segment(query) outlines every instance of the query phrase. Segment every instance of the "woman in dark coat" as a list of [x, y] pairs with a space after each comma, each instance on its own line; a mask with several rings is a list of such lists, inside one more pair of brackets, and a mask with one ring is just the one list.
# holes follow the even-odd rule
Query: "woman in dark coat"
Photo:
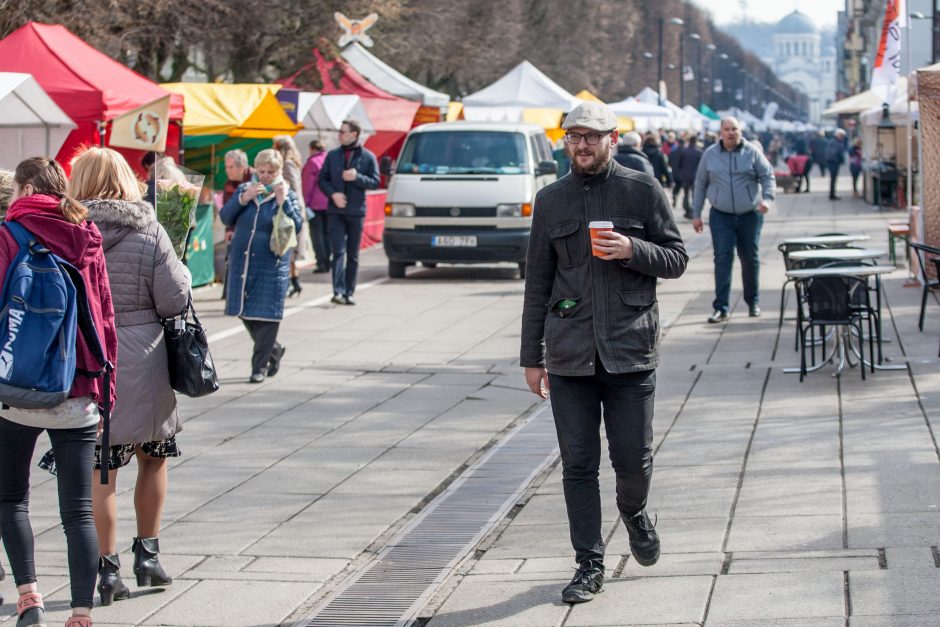
[[239, 186], [237, 191], [223, 207], [220, 213], [221, 220], [225, 225], [234, 227], [234, 235], [230, 245], [225, 314], [241, 318], [254, 342], [250, 382], [259, 384], [267, 376], [274, 376], [278, 371], [285, 348], [276, 341], [280, 321], [283, 316], [284, 304], [289, 284], [289, 266], [293, 250], [289, 250], [279, 257], [272, 252], [270, 244], [274, 218], [278, 208], [283, 206], [284, 211], [294, 223], [296, 232], [300, 232], [302, 216], [297, 198], [282, 176], [283, 158], [276, 150], [268, 149], [260, 152], [254, 162], [256, 178]]
[[653, 135], [648, 135], [644, 141], [642, 150], [649, 159], [653, 167], [654, 173], [654, 177], [660, 182], [664, 189], [671, 187], [673, 183], [672, 173], [667, 159], [661, 149], [659, 139]]

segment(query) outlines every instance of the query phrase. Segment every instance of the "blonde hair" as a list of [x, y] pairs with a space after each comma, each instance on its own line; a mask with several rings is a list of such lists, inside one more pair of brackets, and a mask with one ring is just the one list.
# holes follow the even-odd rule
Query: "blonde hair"
[[264, 149], [257, 154], [254, 161], [254, 167], [258, 168], [262, 165], [271, 165], [278, 171], [283, 170], [284, 158], [279, 151], [272, 149]]
[[74, 196], [83, 199], [116, 199], [134, 202], [142, 200], [140, 182], [123, 156], [110, 148], [89, 147], [72, 159], [71, 191]]
[[301, 156], [294, 140], [290, 135], [278, 135], [273, 138], [273, 148], [281, 154], [285, 162], [289, 161], [294, 163], [298, 166], [302, 166]]
[[14, 175], [14, 180], [21, 189], [28, 184], [33, 187], [34, 193], [55, 196], [60, 198], [58, 209], [66, 220], [74, 224], [82, 224], [87, 218], [87, 209], [79, 202], [69, 195], [68, 191], [69, 183], [63, 168], [53, 159], [49, 157], [35, 157], [22, 161], [17, 165]]
[[5, 214], [12, 200], [14, 179], [14, 173], [8, 170], [0, 169], [0, 216]]

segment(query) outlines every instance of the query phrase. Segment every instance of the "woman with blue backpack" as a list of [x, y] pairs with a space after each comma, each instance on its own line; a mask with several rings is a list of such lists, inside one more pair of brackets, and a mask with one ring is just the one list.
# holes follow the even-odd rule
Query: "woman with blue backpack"
[[[72, 614], [65, 623], [66, 627], [90, 627], [98, 559], [98, 547], [92, 510], [92, 467], [101, 414], [99, 404], [106, 407], [114, 397], [114, 377], [110, 378], [110, 389], [105, 391], [105, 379], [87, 376], [101, 369], [99, 350], [112, 365], [117, 361], [117, 337], [101, 235], [95, 225], [87, 220], [87, 209], [68, 195], [68, 182], [62, 167], [51, 158], [39, 157], [21, 161], [14, 173], [14, 197], [5, 219], [19, 227], [0, 226], [0, 293], [5, 294], [12, 264], [23, 252], [13, 230], [22, 227], [28, 235], [31, 250], [40, 255], [47, 249], [75, 268], [87, 299], [87, 313], [93, 322], [101, 346], [91, 346], [82, 333], [76, 335], [75, 346], [66, 348], [75, 356], [73, 381], [65, 399], [54, 407], [37, 409], [0, 407], [0, 530], [19, 597], [17, 604], [17, 627], [45, 626], [43, 600], [38, 591], [34, 557], [34, 540], [29, 518], [30, 465], [38, 436], [46, 430], [56, 456], [60, 515], [67, 539]], [[1, 334], [3, 348], [17, 339], [9, 329]], [[9, 370], [16, 370], [15, 360]]]

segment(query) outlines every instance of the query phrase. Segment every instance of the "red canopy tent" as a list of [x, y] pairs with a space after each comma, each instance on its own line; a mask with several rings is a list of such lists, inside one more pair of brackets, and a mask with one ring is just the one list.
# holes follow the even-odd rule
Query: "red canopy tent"
[[[321, 78], [323, 86], [320, 92], [324, 94], [353, 94], [359, 96], [376, 129], [376, 134], [367, 140], [366, 146], [379, 157], [388, 154], [396, 157], [405, 136], [411, 128], [420, 103], [394, 96], [371, 83], [344, 61], [340, 59], [332, 61], [326, 60], [318, 49], [313, 49], [314, 60], [307, 64], [296, 73], [280, 82], [287, 88], [304, 89], [294, 81], [301, 75], [315, 70]], [[333, 81], [336, 74], [341, 76], [338, 81]]]
[[[55, 158], [66, 167], [76, 148], [83, 144], [107, 145], [107, 138], [102, 142], [101, 131], [105, 123], [124, 113], [170, 94], [167, 90], [116, 61], [84, 42], [63, 26], [29, 22], [0, 41], [0, 71], [30, 73], [56, 103], [79, 126], [68, 137]], [[183, 97], [174, 94], [171, 98], [167, 154], [179, 155], [183, 112]], [[139, 171], [141, 151], [117, 147], [127, 157], [130, 165]]]

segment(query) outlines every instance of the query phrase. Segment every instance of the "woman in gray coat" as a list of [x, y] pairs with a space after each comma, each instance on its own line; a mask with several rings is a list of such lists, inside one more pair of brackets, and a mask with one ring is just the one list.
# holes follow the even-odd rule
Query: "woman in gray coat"
[[[115, 494], [117, 470], [136, 456], [138, 471], [134, 497], [137, 531], [133, 544], [135, 573], [138, 586], [165, 586], [171, 582], [158, 561], [160, 520], [168, 486], [167, 458], [180, 455], [174, 436], [181, 430], [175, 394], [170, 385], [161, 319], [181, 314], [188, 302], [191, 282], [190, 272], [177, 257], [167, 233], [157, 221], [153, 206], [142, 200], [139, 182], [121, 154], [106, 148], [89, 148], [72, 162], [71, 192], [82, 200], [101, 233], [114, 306], [118, 340], [117, 398], [111, 420], [111, 448], [107, 458], [111, 477], [108, 485], [93, 484], [93, 506], [100, 553], [98, 590], [103, 605], [129, 597], [129, 591], [120, 578], [116, 542], [117, 515]], [[96, 468], [100, 468], [100, 449], [96, 454]]]

